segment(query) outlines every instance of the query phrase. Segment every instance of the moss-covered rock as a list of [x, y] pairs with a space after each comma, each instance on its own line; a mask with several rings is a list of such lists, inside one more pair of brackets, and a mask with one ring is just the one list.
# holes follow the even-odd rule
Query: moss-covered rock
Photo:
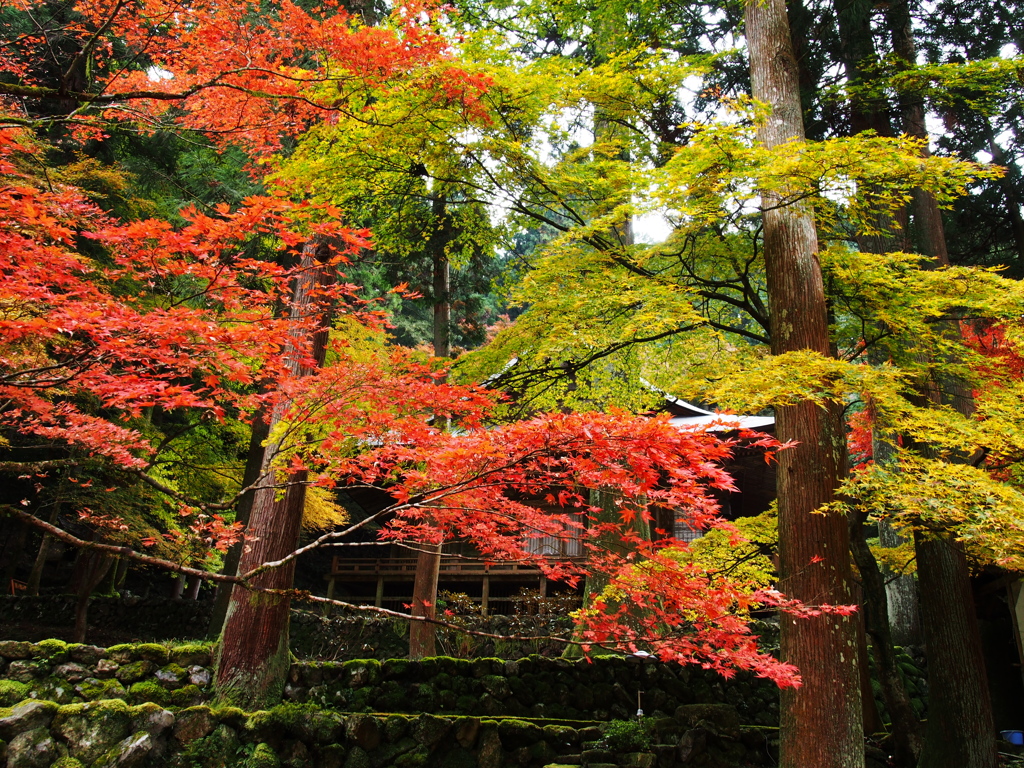
[[135, 646], [133, 658], [150, 661], [158, 666], [162, 666], [167, 664], [169, 660], [169, 654], [168, 649], [164, 645], [153, 643], [144, 643]]
[[38, 728], [48, 728], [53, 720], [58, 710], [58, 706], [52, 702], [33, 700], [26, 700], [13, 707], [0, 709], [0, 740], [10, 741], [21, 733]]
[[141, 704], [146, 702], [150, 702], [162, 706], [166, 706], [170, 700], [170, 695], [164, 687], [157, 683], [151, 680], [142, 680], [131, 685], [128, 691], [128, 697], [131, 702], [135, 704]]
[[157, 668], [156, 663], [147, 659], [143, 659], [136, 661], [122, 664], [115, 674], [116, 679], [127, 685], [140, 681], [152, 675]]
[[105, 700], [81, 704], [74, 704], [61, 707], [54, 718], [51, 729], [56, 734], [68, 745], [71, 755], [87, 764], [96, 761], [115, 745], [128, 736], [131, 718], [129, 709], [125, 702], [118, 700]]
[[28, 697], [31, 688], [28, 684], [10, 680], [0, 680], [0, 707], [10, 707]]
[[420, 747], [416, 749], [398, 756], [394, 760], [392, 764], [397, 768], [424, 768], [430, 764], [430, 751], [424, 747]]
[[58, 664], [68, 660], [68, 644], [61, 640], [57, 639], [47, 639], [31, 645], [31, 653], [34, 658], [49, 660], [52, 664]]
[[189, 707], [197, 705], [204, 700], [204, 693], [197, 685], [189, 684], [173, 691], [170, 694], [171, 705], [178, 707]]
[[539, 726], [528, 721], [511, 719], [503, 719], [498, 722], [498, 730], [504, 750], [512, 750], [533, 744], [542, 739], [544, 735], [543, 729]]
[[410, 673], [414, 667], [412, 661], [405, 659], [388, 659], [381, 662], [381, 673], [384, 680], [408, 680], [410, 677]]
[[52, 701], [58, 704], [70, 704], [76, 699], [76, 692], [74, 687], [69, 681], [53, 676], [42, 679], [33, 685], [33, 696], [42, 699]]
[[452, 721], [446, 718], [437, 717], [430, 714], [421, 714], [415, 721], [413, 728], [413, 737], [419, 743], [428, 748], [433, 748], [452, 731]]
[[159, 737], [174, 725], [175, 719], [174, 714], [155, 703], [147, 702], [130, 709], [131, 720], [130, 725], [131, 732], [145, 731], [154, 737]]
[[180, 687], [188, 682], [189, 674], [188, 670], [180, 665], [175, 663], [169, 663], [152, 673], [157, 682], [166, 688], [173, 689]]
[[19, 660], [31, 658], [32, 654], [31, 650], [32, 644], [28, 642], [20, 641], [0, 641], [0, 656], [10, 660]]
[[88, 677], [92, 676], [92, 671], [88, 666], [74, 661], [69, 661], [58, 665], [53, 670], [53, 675], [62, 679], [70, 683], [76, 683]]
[[88, 678], [75, 685], [74, 689], [80, 698], [91, 701], [109, 699], [123, 699], [126, 695], [126, 690], [119, 680], [113, 679]]
[[70, 644], [68, 647], [68, 653], [71, 660], [75, 662], [87, 665], [94, 665], [102, 659], [108, 658], [106, 649], [96, 646], [84, 644]]
[[69, 756], [65, 756], [58, 759], [50, 768], [84, 768], [83, 764], [75, 758]]
[[145, 730], [133, 734], [121, 741], [95, 762], [91, 768], [135, 768], [147, 763], [155, 745], [152, 737]]
[[107, 658], [111, 661], [117, 664], [126, 664], [136, 659], [134, 652], [136, 646], [132, 644], [119, 644], [107, 648]]
[[266, 743], [258, 743], [252, 752], [240, 762], [240, 768], [279, 768], [280, 764], [280, 760], [272, 748]]
[[5, 673], [6, 678], [19, 682], [30, 683], [39, 680], [49, 675], [51, 665], [45, 660], [40, 659], [38, 660], [17, 660], [10, 663]]
[[197, 739], [204, 738], [216, 728], [218, 721], [211, 709], [205, 706], [195, 706], [183, 710], [176, 715], [173, 731], [176, 739], [183, 744], [187, 744]]
[[172, 647], [169, 652], [170, 661], [183, 667], [187, 667], [195, 665], [202, 666], [209, 666], [212, 659], [212, 652], [210, 644], [186, 644]]
[[359, 714], [350, 716], [347, 721], [345, 730], [347, 739], [357, 746], [369, 752], [377, 748], [381, 741], [381, 730], [379, 721], [372, 716]]
[[13, 738], [7, 746], [7, 764], [13, 768], [46, 768], [62, 756], [62, 746], [54, 739], [46, 728], [39, 727], [24, 732]]
[[378, 681], [380, 677], [380, 662], [376, 660], [355, 660], [343, 663], [343, 677], [347, 685], [352, 688], [361, 688], [372, 684]]

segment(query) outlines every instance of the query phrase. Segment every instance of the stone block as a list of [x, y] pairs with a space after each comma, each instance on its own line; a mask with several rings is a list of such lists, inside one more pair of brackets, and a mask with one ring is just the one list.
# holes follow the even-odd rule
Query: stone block
[[48, 728], [59, 708], [53, 702], [30, 700], [21, 702], [5, 713], [0, 710], [0, 739], [10, 742], [14, 738], [22, 733], [39, 728]]

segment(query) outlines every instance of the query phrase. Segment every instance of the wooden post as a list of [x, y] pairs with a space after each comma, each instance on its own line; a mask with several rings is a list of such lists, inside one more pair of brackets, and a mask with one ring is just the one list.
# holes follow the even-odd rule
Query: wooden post
[[384, 586], [384, 576], [379, 576], [377, 580], [375, 599], [375, 607], [379, 608], [383, 606]]
[[490, 583], [489, 576], [484, 575], [482, 582], [481, 615], [488, 616]]

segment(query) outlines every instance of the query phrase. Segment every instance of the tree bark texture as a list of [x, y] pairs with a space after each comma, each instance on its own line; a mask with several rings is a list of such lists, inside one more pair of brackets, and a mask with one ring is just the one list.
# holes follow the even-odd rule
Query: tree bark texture
[[997, 764], [993, 718], [981, 644], [969, 582], [968, 565], [962, 548], [951, 535], [938, 536], [916, 533], [915, 538], [923, 627], [928, 663], [929, 703], [924, 746], [919, 764], [920, 768], [994, 768]]
[[[237, 585], [232, 591], [218, 652], [216, 679], [218, 698], [249, 710], [265, 708], [280, 702], [289, 665], [289, 597], [252, 592]], [[283, 446], [272, 442], [267, 444], [259, 485], [254, 494], [249, 524], [244, 535], [238, 571], [244, 574], [268, 562], [279, 560], [294, 551], [298, 543], [305, 498], [306, 471], [294, 472], [283, 478], [274, 463]], [[329, 316], [315, 299], [316, 289], [329, 285], [335, 280], [334, 269], [323, 265], [327, 244], [314, 240], [305, 247], [294, 284], [290, 311], [297, 320], [317, 317], [317, 326], [308, 342], [311, 356], [318, 368], [324, 360], [329, 329]], [[253, 587], [287, 590], [293, 586], [294, 560], [285, 566], [267, 571], [253, 578]], [[303, 339], [297, 337], [290, 353], [292, 374], [298, 377], [309, 375], [315, 370], [302, 364], [299, 352]], [[271, 434], [287, 413], [290, 402], [280, 402], [273, 409], [269, 427]], [[282, 479], [287, 483], [283, 492], [273, 486]]]
[[[260, 408], [253, 416], [249, 446], [242, 481], [242, 487], [247, 488], [256, 484], [263, 470], [266, 452], [265, 445], [270, 433], [270, 426], [264, 409]], [[207, 636], [217, 637], [221, 634], [231, 598], [232, 584], [221, 582], [217, 587], [214, 604]], [[249, 523], [255, 495], [255, 490], [249, 490], [240, 497], [236, 509], [236, 521], [247, 527]], [[225, 555], [222, 573], [233, 576], [237, 574], [242, 551], [243, 542], [239, 541], [230, 547]]]
[[888, 601], [884, 576], [868, 545], [865, 535], [867, 512], [851, 516], [849, 523], [851, 530], [851, 549], [861, 577], [863, 600], [861, 607], [865, 628], [874, 650], [874, 667], [891, 720], [896, 765], [905, 768], [913, 768], [917, 763], [922, 744], [922, 730], [920, 721], [914, 711], [898, 665], [888, 615]]
[[[437, 194], [432, 198], [431, 207], [434, 230], [428, 242], [432, 267], [433, 315], [433, 355], [439, 358], [451, 358], [451, 324], [450, 263], [447, 252], [447, 247], [453, 236], [450, 217], [447, 207], [447, 198], [442, 194]], [[413, 588], [412, 616], [435, 618], [442, 544], [420, 543]], [[409, 654], [410, 659], [419, 659], [436, 655], [436, 628], [432, 623], [415, 621], [410, 623]]]
[[[776, 409], [777, 435], [781, 441], [794, 441], [796, 446], [780, 453], [778, 474], [780, 587], [785, 594], [811, 604], [850, 604], [853, 598], [848, 529], [844, 518], [813, 513], [832, 499], [845, 467], [845, 439], [841, 409], [808, 402]], [[782, 691], [780, 763], [784, 768], [855, 768], [865, 765], [856, 619], [825, 613], [812, 619], [781, 618], [781, 658], [799, 668], [804, 685]], [[771, 318], [771, 347], [774, 355], [803, 349], [830, 355], [828, 320], [814, 221], [809, 211], [795, 206], [780, 207], [781, 199], [764, 194], [764, 247]], [[753, 95], [772, 109], [757, 136], [766, 148], [804, 139], [797, 66], [794, 58], [784, 0], [752, 0], [746, 4], [745, 15]]]
[[[422, 543], [418, 545], [420, 550], [418, 554], [411, 612], [412, 616], [433, 619], [436, 615], [436, 608], [441, 545]], [[436, 655], [436, 630], [433, 624], [421, 621], [412, 621], [410, 626], [409, 659], [420, 659]]]
[[[921, 253], [934, 258], [940, 265], [949, 266], [949, 259], [941, 213], [934, 195], [919, 187], [915, 191], [911, 208], [913, 217], [913, 226]], [[909, 0], [894, 0], [888, 7], [887, 17], [894, 54], [908, 66], [916, 65], [916, 51]], [[900, 108], [903, 121], [903, 130], [906, 135], [925, 141], [921, 156], [929, 158], [928, 135], [925, 119], [924, 97], [919, 94], [905, 93], [900, 96]]]
[[92, 594], [113, 563], [113, 558], [103, 553], [87, 550], [81, 552], [76, 563], [76, 591], [77, 597], [75, 611], [75, 617], [72, 635], [72, 642], [81, 643], [86, 642], [87, 630], [88, 606]]

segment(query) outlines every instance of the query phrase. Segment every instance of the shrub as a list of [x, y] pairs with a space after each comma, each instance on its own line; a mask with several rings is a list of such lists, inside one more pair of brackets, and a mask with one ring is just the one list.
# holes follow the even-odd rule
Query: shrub
[[646, 719], [636, 720], [612, 720], [603, 726], [604, 740], [610, 749], [617, 752], [635, 752], [648, 750], [653, 743], [655, 737], [654, 720]]

